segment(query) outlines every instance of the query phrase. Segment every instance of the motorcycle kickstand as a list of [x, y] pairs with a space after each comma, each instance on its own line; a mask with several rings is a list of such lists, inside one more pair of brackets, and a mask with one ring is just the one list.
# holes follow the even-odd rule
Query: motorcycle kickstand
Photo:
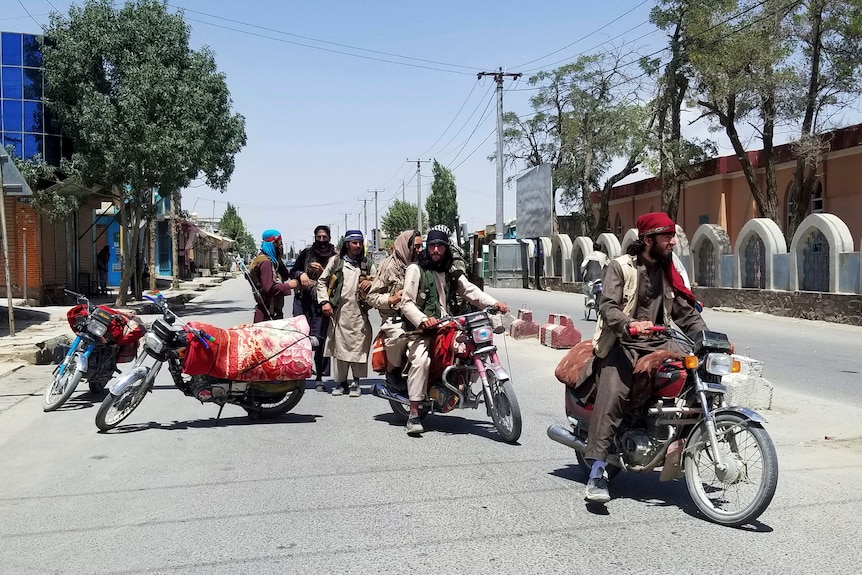
[[216, 418], [216, 425], [218, 425], [220, 421], [220, 417], [222, 413], [225, 403], [222, 403], [220, 406], [219, 411]]

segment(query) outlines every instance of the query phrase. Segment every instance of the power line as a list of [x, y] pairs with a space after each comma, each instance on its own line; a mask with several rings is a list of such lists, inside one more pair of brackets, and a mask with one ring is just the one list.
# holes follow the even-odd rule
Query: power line
[[26, 7], [21, 0], [17, 0], [19, 4], [25, 12], [34, 22], [38, 26], [42, 29], [42, 26], [29, 11]]
[[358, 50], [375, 54], [420, 62], [470, 70], [477, 70], [482, 68], [480, 67], [463, 65], [437, 61], [433, 60], [402, 55], [400, 54], [376, 50], [335, 42], [320, 39], [284, 31], [234, 19], [224, 17], [180, 6], [173, 4], [174, 7], [181, 9], [185, 12], [189, 12], [232, 23], [296, 38], [353, 50]]
[[635, 6], [609, 22], [565, 46], [545, 55], [514, 67], [514, 68], [521, 69], [530, 64], [537, 62], [560, 52], [578, 43], [591, 37], [630, 14], [651, 0], [644, 0]]

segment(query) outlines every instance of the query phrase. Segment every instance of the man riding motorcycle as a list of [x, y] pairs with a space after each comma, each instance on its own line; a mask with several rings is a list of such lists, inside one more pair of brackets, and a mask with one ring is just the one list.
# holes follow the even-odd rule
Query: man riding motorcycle
[[700, 307], [691, 291], [686, 286], [672, 262], [676, 225], [665, 213], [645, 213], [637, 219], [638, 239], [629, 246], [627, 254], [612, 260], [604, 274], [603, 291], [593, 343], [596, 398], [592, 415], [585, 458], [592, 466], [585, 492], [586, 500], [595, 503], [605, 503], [610, 500], [605, 460], [613, 437], [623, 417], [631, 389], [633, 370], [638, 358], [659, 349], [676, 349], [670, 340], [650, 338], [653, 325], [668, 324], [671, 320], [690, 337], [707, 328], [700, 314]]
[[[430, 330], [439, 324], [440, 318], [449, 315], [448, 305], [452, 280], [450, 268], [452, 256], [450, 250], [449, 237], [445, 232], [433, 229], [428, 232], [425, 250], [420, 253], [418, 260], [407, 267], [401, 304], [401, 311], [405, 321], [405, 329], [412, 330], [419, 329]], [[409, 415], [406, 428], [408, 434], [418, 434], [424, 431], [418, 412], [419, 404], [424, 398], [428, 383], [430, 360], [429, 352], [432, 342], [433, 334], [418, 333], [408, 337], [408, 360], [410, 364], [408, 375], [408, 396], [410, 400]], [[502, 313], [508, 312], [508, 306], [485, 293], [461, 274], [454, 285], [457, 293], [475, 306], [493, 306]]]

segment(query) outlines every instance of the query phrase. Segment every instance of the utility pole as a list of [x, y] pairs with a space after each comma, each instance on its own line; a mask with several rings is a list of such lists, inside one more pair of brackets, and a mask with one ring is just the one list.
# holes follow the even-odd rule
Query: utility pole
[[[417, 229], [420, 233], [423, 231], [422, 210], [421, 176], [421, 163], [428, 163], [432, 161], [430, 159], [426, 160], [416, 159], [417, 169]], [[413, 161], [408, 158], [408, 162]]]
[[406, 202], [406, 198], [405, 193], [406, 185], [404, 180], [402, 180], [402, 201], [405, 202]]
[[378, 194], [383, 192], [386, 190], [376, 189], [371, 190], [367, 190], [368, 193], [373, 193], [374, 195], [375, 223], [375, 227], [373, 235], [373, 247], [376, 252], [379, 248], [378, 243], [378, 238], [380, 233], [379, 228], [378, 196]]
[[343, 234], [346, 235], [347, 231], [347, 222], [349, 214], [350, 213], [342, 213], [342, 214], [344, 218], [344, 223]]
[[481, 78], [484, 76], [493, 76], [497, 84], [497, 97], [498, 101], [497, 118], [497, 188], [496, 219], [495, 226], [497, 239], [502, 239], [504, 234], [504, 223], [503, 168], [504, 164], [503, 159], [503, 82], [505, 77], [510, 77], [513, 79], [517, 79], [521, 77], [522, 73], [504, 73], [501, 68], [494, 72], [481, 72], [477, 74], [477, 78]]

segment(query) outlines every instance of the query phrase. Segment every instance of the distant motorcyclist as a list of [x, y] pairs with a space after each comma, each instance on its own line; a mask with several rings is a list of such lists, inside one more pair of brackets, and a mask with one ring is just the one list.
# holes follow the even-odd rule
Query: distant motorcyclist
[[609, 263], [609, 257], [601, 250], [601, 246], [597, 243], [593, 243], [593, 249], [584, 259], [580, 267], [583, 280], [585, 283], [600, 279], [605, 269]]

